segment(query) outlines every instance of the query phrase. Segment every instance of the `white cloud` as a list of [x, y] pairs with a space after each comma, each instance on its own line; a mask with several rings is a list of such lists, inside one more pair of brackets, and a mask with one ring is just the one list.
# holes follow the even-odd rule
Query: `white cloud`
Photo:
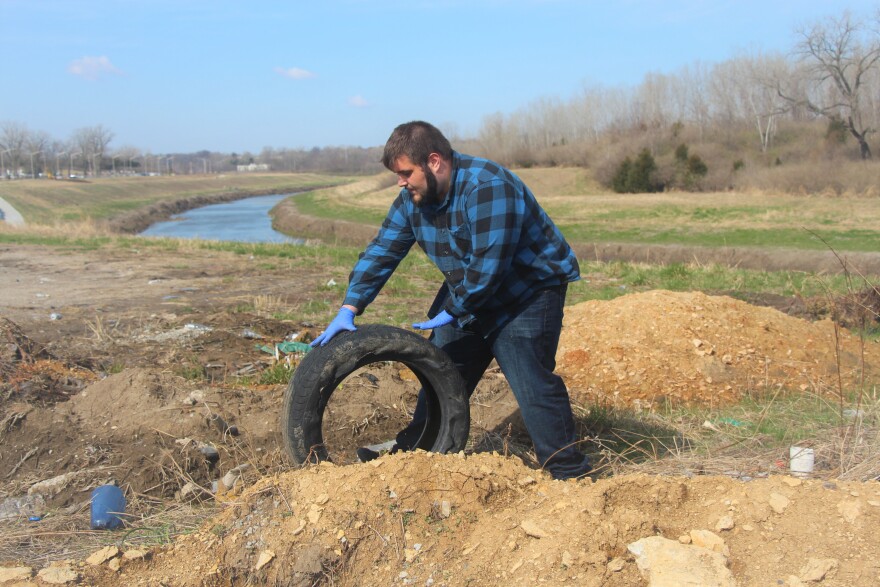
[[313, 78], [317, 75], [310, 71], [296, 67], [286, 68], [276, 67], [274, 69], [278, 74], [288, 78], [297, 80]]
[[358, 108], [368, 107], [370, 105], [368, 101], [360, 95], [356, 95], [349, 98], [348, 101], [349, 105]]
[[107, 56], [102, 56], [98, 57], [92, 56], [85, 56], [71, 62], [68, 66], [67, 71], [71, 74], [88, 80], [93, 81], [106, 74], [121, 75], [124, 73], [113, 65]]

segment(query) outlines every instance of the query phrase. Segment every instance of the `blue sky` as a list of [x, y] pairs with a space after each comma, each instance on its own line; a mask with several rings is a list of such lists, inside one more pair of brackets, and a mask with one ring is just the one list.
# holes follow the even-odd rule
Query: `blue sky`
[[786, 52], [794, 46], [796, 28], [846, 11], [867, 16], [880, 6], [878, 0], [316, 0], [305, 1], [141, 0], [0, 0], [0, 121], [15, 121], [65, 140], [78, 128], [102, 124], [116, 135], [110, 148], [130, 145], [157, 153], [188, 152], [204, 149], [229, 152], [258, 152], [264, 147], [381, 146], [397, 123], [422, 118], [466, 137], [476, 132], [486, 114], [512, 112], [539, 98], [571, 99], [585, 86], [635, 86], [650, 72], [673, 73], [686, 65], [724, 61], [744, 51]]

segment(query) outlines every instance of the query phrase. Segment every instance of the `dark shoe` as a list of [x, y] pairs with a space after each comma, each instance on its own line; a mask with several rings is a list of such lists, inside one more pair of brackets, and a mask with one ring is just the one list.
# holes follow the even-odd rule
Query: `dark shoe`
[[369, 448], [365, 447], [359, 447], [356, 451], [357, 457], [360, 462], [365, 463], [375, 459], [379, 457], [380, 453]]

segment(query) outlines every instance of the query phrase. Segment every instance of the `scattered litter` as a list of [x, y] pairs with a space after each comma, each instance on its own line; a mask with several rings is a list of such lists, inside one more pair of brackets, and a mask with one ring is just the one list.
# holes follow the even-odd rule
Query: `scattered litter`
[[378, 378], [370, 373], [366, 372], [364, 372], [360, 374], [361, 377], [368, 380], [374, 387], [378, 387], [378, 382], [379, 382]]
[[90, 528], [95, 529], [114, 529], [122, 525], [126, 505], [126, 501], [122, 490], [116, 485], [107, 484], [95, 488], [91, 495], [91, 517]]
[[55, 321], [63, 319], [62, 318], [62, 314], [58, 313], [52, 313], [48, 316], [51, 321]]
[[234, 376], [238, 376], [238, 377], [252, 374], [257, 370], [253, 363], [248, 363], [241, 367], [241, 368], [234, 372]]
[[294, 341], [284, 341], [286, 342], [277, 343], [275, 346], [282, 352], [286, 353], [301, 352], [305, 353], [310, 351], [311, 349], [310, 345], [305, 343]]
[[741, 427], [747, 424], [746, 423], [732, 418], [725, 417], [718, 420], [721, 423], [730, 425], [736, 427]]
[[220, 481], [226, 490], [232, 489], [235, 484], [239, 479], [244, 471], [251, 466], [247, 463], [244, 463], [232, 469], [225, 474]]
[[193, 390], [184, 401], [184, 403], [192, 406], [201, 403], [205, 401], [204, 394], [203, 390]]
[[162, 278], [156, 278], [148, 280], [148, 285], [154, 285], [160, 283], [164, 281]]
[[165, 295], [167, 296], [163, 296], [162, 299], [164, 301], [168, 301], [178, 299], [181, 297], [177, 295]]
[[42, 512], [45, 507], [45, 501], [41, 494], [17, 497], [9, 497], [0, 501], [0, 520], [15, 519], [27, 514], [28, 518], [41, 516]]
[[199, 449], [200, 453], [204, 455], [207, 462], [213, 464], [219, 461], [220, 456], [218, 450], [214, 447], [210, 445], [204, 444], [200, 444]]
[[336, 285], [336, 284], [335, 280], [331, 278], [327, 283], [326, 286], [328, 287], [332, 287]]
[[49, 294], [41, 293], [35, 293], [36, 297], [40, 299], [48, 298], [49, 296]]
[[286, 341], [295, 341], [304, 333], [301, 331], [296, 331], [298, 332], [293, 332], [288, 334], [285, 338]]
[[303, 353], [308, 353], [311, 349], [310, 344], [294, 341], [283, 341], [285, 342], [275, 343], [274, 348], [267, 345], [255, 345], [255, 349], [263, 351], [276, 357], [276, 359], [280, 359], [280, 353], [289, 354], [298, 352]]
[[262, 339], [266, 337], [250, 329], [246, 328], [242, 331], [241, 336], [248, 339]]
[[220, 431], [224, 435], [228, 433], [233, 436], [239, 436], [239, 431], [237, 426], [228, 424], [222, 417], [217, 414], [210, 414], [208, 418], [209, 423], [213, 423]]
[[184, 325], [184, 329], [187, 330], [202, 332], [208, 332], [214, 329], [209, 326], [193, 323], [188, 323]]

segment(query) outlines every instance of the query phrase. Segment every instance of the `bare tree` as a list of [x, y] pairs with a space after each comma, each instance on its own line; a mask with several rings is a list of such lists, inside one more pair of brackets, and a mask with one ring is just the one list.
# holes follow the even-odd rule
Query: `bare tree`
[[780, 55], [744, 55], [720, 64], [713, 70], [712, 83], [713, 101], [719, 105], [719, 114], [725, 124], [731, 125], [749, 121], [757, 131], [762, 152], [767, 152], [777, 131], [779, 118], [788, 110], [786, 101], [781, 98], [775, 89], [782, 81], [786, 87], [792, 87], [789, 63]]
[[114, 136], [112, 132], [101, 125], [81, 128], [74, 131], [71, 142], [80, 150], [85, 161], [87, 161], [93, 175], [97, 175], [100, 170], [101, 162], [106, 152], [108, 146]]
[[790, 103], [804, 106], [817, 115], [836, 121], [840, 121], [859, 144], [862, 159], [870, 159], [872, 155], [867, 137], [876, 130], [873, 125], [877, 122], [870, 119], [868, 109], [864, 107], [869, 76], [877, 67], [880, 60], [880, 38], [870, 33], [863, 24], [854, 21], [846, 12], [842, 17], [829, 19], [798, 31], [801, 40], [795, 48], [814, 84], [810, 91], [797, 93], [781, 84], [777, 86], [779, 95]]
[[20, 170], [30, 134], [30, 132], [25, 125], [17, 122], [7, 121], [0, 124], [0, 158], [3, 162], [4, 169], [0, 170], [0, 174], [5, 175], [9, 169], [11, 176], [17, 176]]

